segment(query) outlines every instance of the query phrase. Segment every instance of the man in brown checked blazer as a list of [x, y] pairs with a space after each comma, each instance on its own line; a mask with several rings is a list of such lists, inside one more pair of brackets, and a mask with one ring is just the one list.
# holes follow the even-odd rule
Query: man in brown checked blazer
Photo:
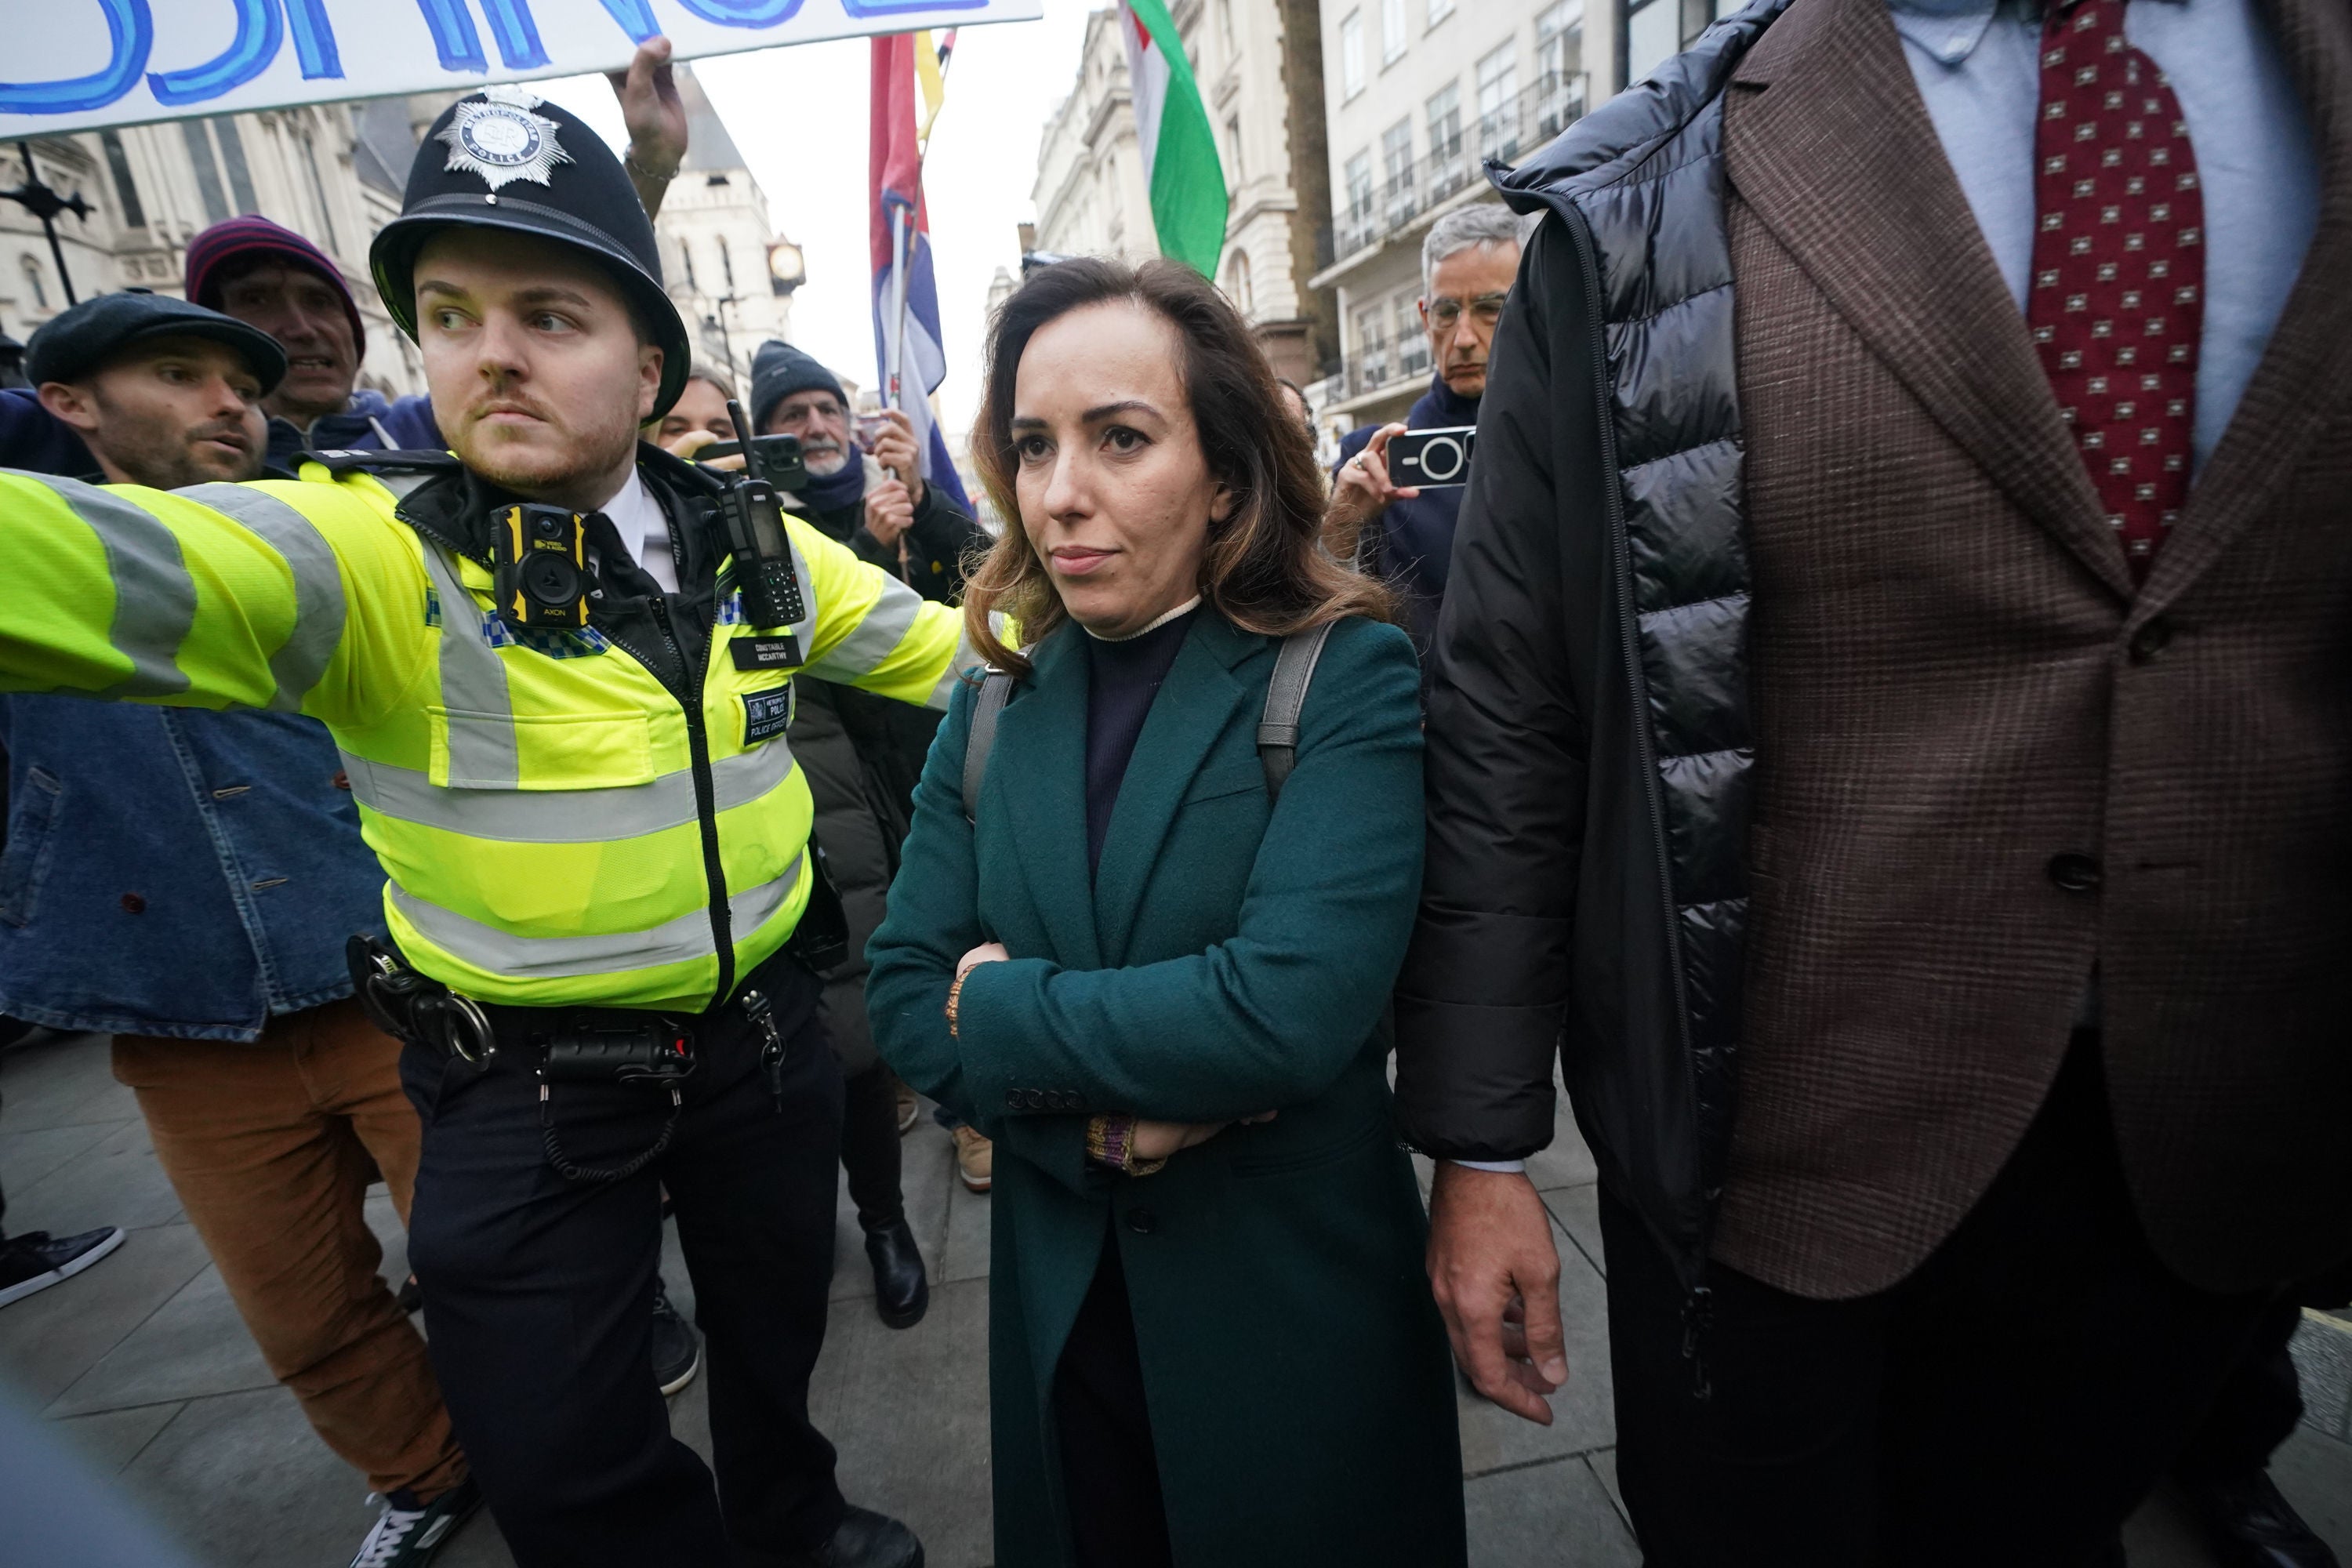
[[1555, 1058], [1601, 1168], [1622, 1484], [1652, 1564], [2120, 1563], [2116, 1530], [2189, 1436], [2280, 1291], [2352, 1256], [2352, 8], [2332, 0], [1760, 0], [1496, 184], [1520, 211], [1546, 211], [1496, 344], [1429, 694], [1430, 839], [1421, 926], [1397, 995], [1400, 1109], [1412, 1141], [1438, 1157], [1430, 1270], [1461, 1357], [1483, 1392], [1534, 1420], [1566, 1375], [1545, 1211], [1516, 1163], [1549, 1139]]

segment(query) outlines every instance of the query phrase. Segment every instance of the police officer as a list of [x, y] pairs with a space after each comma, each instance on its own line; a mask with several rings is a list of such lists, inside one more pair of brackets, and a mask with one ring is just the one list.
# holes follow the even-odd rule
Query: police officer
[[[425, 1123], [411, 1234], [436, 1370], [475, 1473], [520, 1564], [920, 1564], [922, 1550], [903, 1525], [845, 1504], [806, 1404], [830, 1278], [840, 1079], [814, 1018], [818, 986], [793, 944], [815, 890], [809, 793], [786, 748], [795, 672], [938, 708], [966, 664], [955, 617], [803, 522], [788, 521], [790, 593], [730, 549], [730, 483], [635, 439], [688, 376], [688, 336], [661, 285], [654, 236], [618, 161], [571, 114], [513, 89], [490, 89], [445, 111], [419, 149], [401, 216], [375, 239], [371, 263], [388, 311], [420, 344], [445, 453], [314, 454], [294, 479], [158, 491], [0, 472], [0, 689], [309, 712], [330, 728], [384, 871], [391, 952], [356, 954], [376, 1008], [407, 1040], [402, 1074]], [[708, 1347], [717, 1481], [670, 1434], [646, 1347], [664, 1187], [673, 1199]], [[565, 564], [519, 576], [508, 559], [543, 525]]]

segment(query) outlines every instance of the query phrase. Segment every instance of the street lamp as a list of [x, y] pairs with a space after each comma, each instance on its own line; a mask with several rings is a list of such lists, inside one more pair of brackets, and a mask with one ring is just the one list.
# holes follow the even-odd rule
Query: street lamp
[[40, 179], [27, 142], [21, 141], [16, 144], [25, 168], [25, 182], [17, 187], [0, 192], [0, 197], [17, 203], [40, 220], [58, 272], [68, 305], [78, 303], [54, 220], [58, 212], [70, 211], [86, 222], [90, 210], [88, 202], [78, 191], [69, 197], [62, 197]]

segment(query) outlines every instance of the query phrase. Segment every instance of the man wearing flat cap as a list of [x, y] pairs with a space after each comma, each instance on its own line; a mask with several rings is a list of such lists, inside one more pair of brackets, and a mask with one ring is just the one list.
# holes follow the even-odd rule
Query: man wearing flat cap
[[[0, 734], [15, 806], [6, 875], [0, 875], [0, 1013], [65, 1030], [111, 1034], [114, 1074], [135, 1091], [158, 1158], [271, 1373], [297, 1396], [315, 1432], [385, 1500], [360, 1558], [410, 1568], [425, 1563], [478, 1502], [420, 1337], [378, 1273], [382, 1256], [362, 1208], [379, 1173], [406, 1222], [422, 1131], [399, 1079], [400, 1047], [355, 1005], [342, 941], [352, 931], [382, 931], [383, 873], [366, 847], [336, 747], [318, 721], [290, 712], [213, 712], [55, 696], [0, 695]], [[91, 476], [122, 490], [63, 481], [77, 497], [205, 495], [265, 471], [264, 401], [287, 370], [278, 343], [248, 324], [178, 299], [126, 291], [78, 304], [34, 333], [26, 363], [42, 406], [91, 454]], [[59, 1276], [96, 1250], [51, 1260]], [[52, 1252], [89, 1239], [51, 1240]]]
[[[689, 336], [663, 284], [653, 229], [621, 163], [575, 116], [518, 88], [495, 87], [453, 103], [420, 144], [400, 216], [376, 236], [370, 266], [394, 323], [418, 342], [444, 452], [312, 453], [291, 481], [207, 485], [174, 495], [0, 473], [0, 689], [300, 712], [322, 720], [339, 747], [368, 841], [387, 873], [382, 943], [355, 937], [348, 954], [362, 1001], [404, 1045], [401, 1074], [425, 1124], [410, 1236], [434, 1363], [474, 1475], [522, 1568], [730, 1563], [919, 1568], [922, 1549], [904, 1525], [845, 1502], [806, 1404], [830, 1284], [841, 1081], [818, 1019], [815, 967], [839, 954], [837, 914], [809, 845], [810, 794], [784, 736], [801, 673], [937, 709], [976, 658], [961, 645], [959, 618], [742, 484], [638, 441], [688, 378]], [[673, 1204], [707, 1344], [714, 1468], [672, 1436], [650, 1366], [651, 1318], [665, 1191]]]

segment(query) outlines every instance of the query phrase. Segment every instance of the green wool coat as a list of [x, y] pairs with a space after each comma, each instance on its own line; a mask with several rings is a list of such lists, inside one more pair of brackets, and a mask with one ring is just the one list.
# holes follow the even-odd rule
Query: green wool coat
[[[1465, 1560], [1458, 1441], [1450, 1357], [1423, 1274], [1424, 1219], [1408, 1161], [1393, 1138], [1379, 1019], [1414, 920], [1423, 837], [1416, 662], [1403, 632], [1359, 620], [1331, 634], [1304, 709], [1295, 771], [1271, 811], [1255, 736], [1277, 645], [1209, 613], [1197, 619], [1154, 702], [1124, 776], [1097, 874], [1089, 879], [1083, 775], [1090, 670], [1079, 630], [1065, 626], [1034, 649], [1034, 670], [1004, 708], [973, 826], [964, 815], [960, 784], [974, 689], [959, 690], [929, 757], [886, 921], [870, 943], [869, 1009], [880, 1051], [900, 1074], [996, 1139], [990, 1363], [998, 1568], [1064, 1568], [1072, 1559], [1050, 1398], [1052, 1372], [1108, 1239], [1125, 1268], [1176, 1563], [1187, 1568], [1297, 1568], [1303, 1564], [1447, 1568]], [[1183, 1121], [1223, 1121], [1270, 1110], [1275, 1121], [1226, 1130], [1147, 1178], [1116, 1177], [1084, 1160], [1088, 1113], [1122, 1110]], [[1013, 957], [972, 971], [959, 998], [960, 1037], [949, 1034], [941, 1010], [960, 956], [992, 938]]]

